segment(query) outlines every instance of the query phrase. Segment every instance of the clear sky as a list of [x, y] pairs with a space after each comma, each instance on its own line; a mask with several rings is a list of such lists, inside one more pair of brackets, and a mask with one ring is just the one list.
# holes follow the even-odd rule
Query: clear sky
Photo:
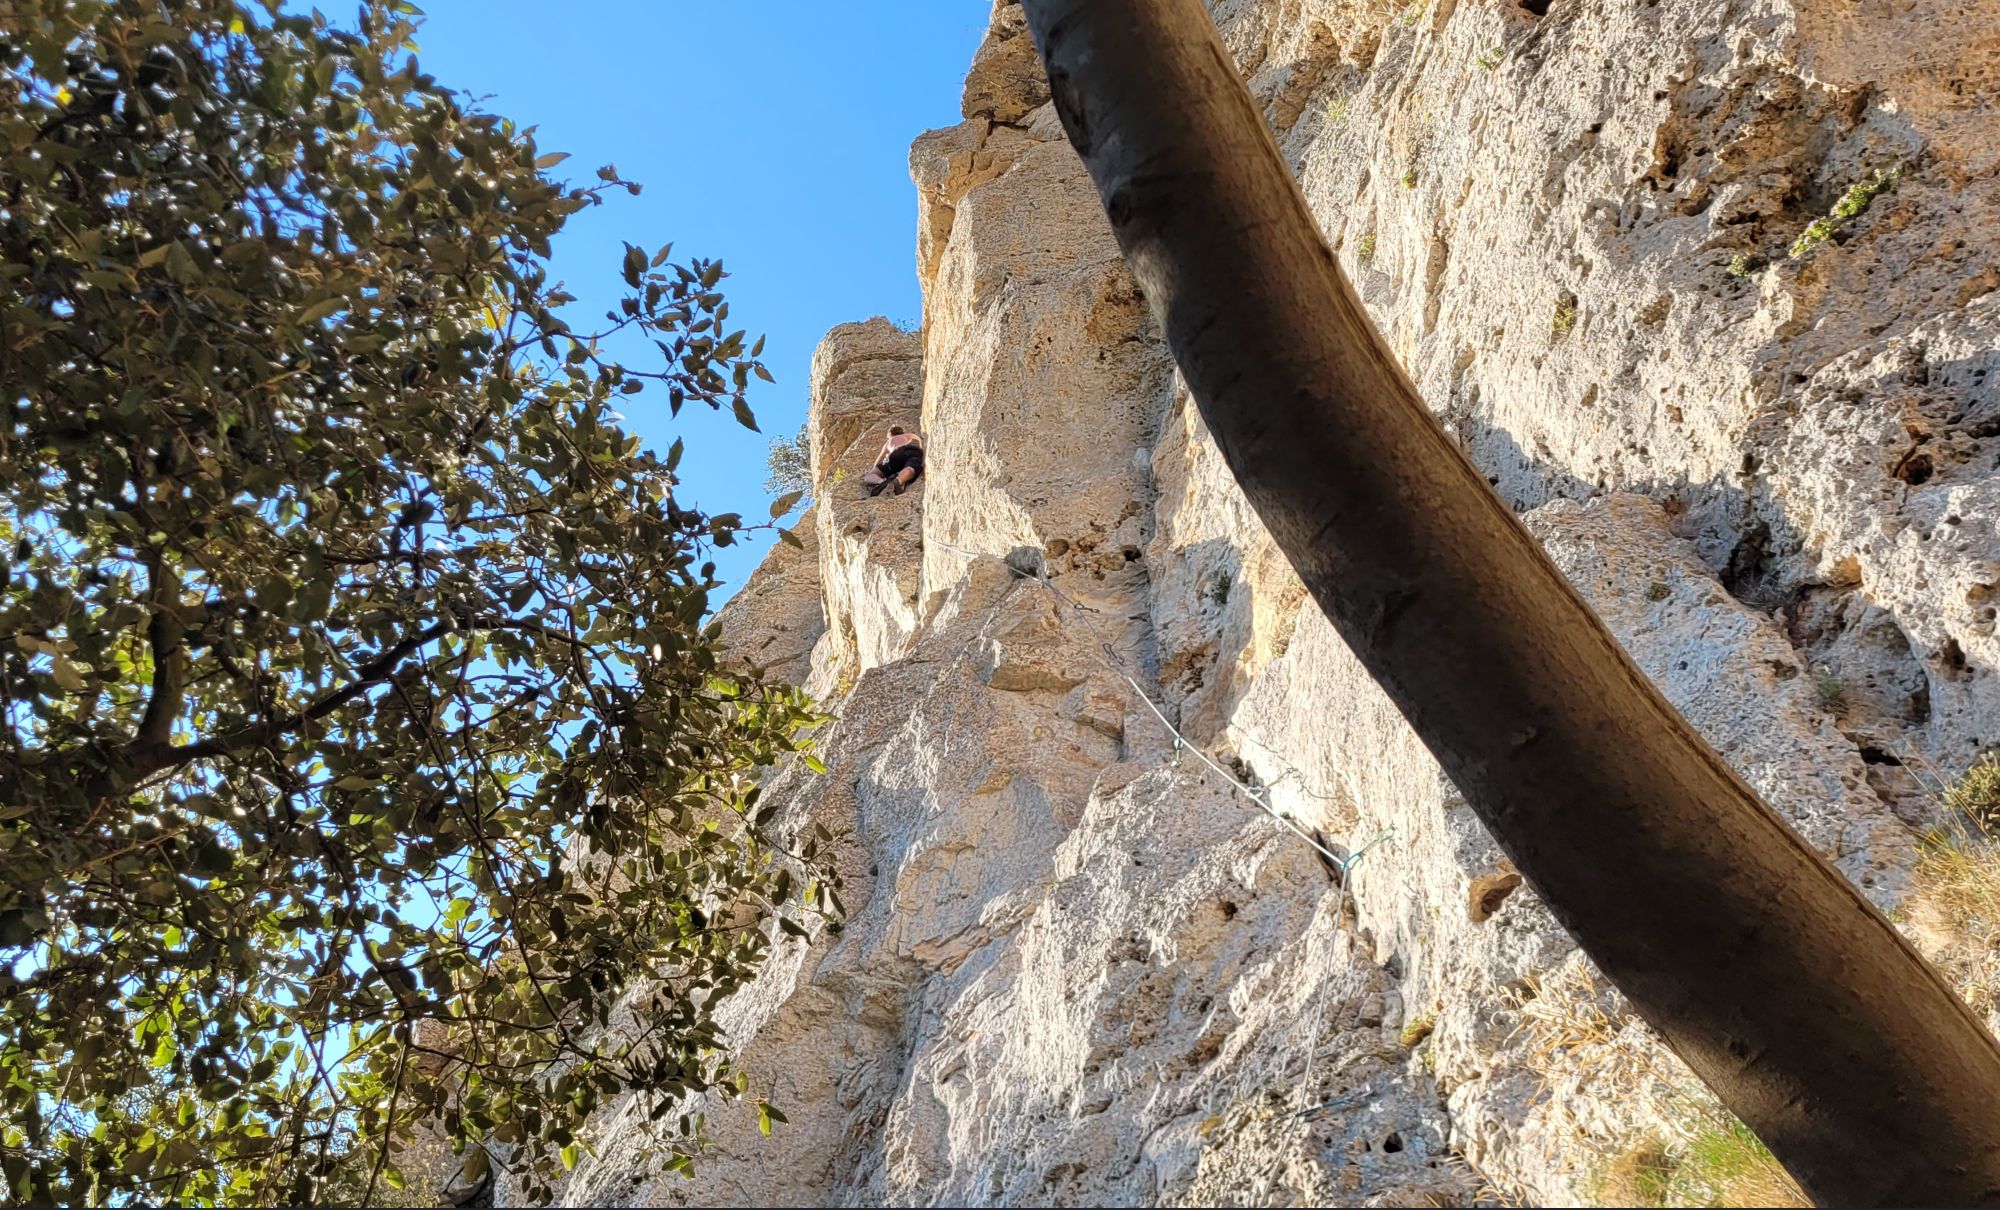
[[[765, 435], [749, 433], [728, 416], [691, 406], [675, 421], [650, 390], [622, 407], [629, 425], [658, 449], [684, 437], [683, 496], [710, 512], [740, 512], [750, 521], [768, 517], [765, 459], [769, 436], [795, 432], [804, 419], [811, 352], [826, 330], [837, 323], [880, 315], [913, 322], [921, 310], [914, 272], [915, 194], [907, 172], [908, 145], [921, 131], [958, 122], [960, 85], [990, 13], [990, 0], [870, 0], [849, 4], [764, 0], [419, 0], [427, 19], [418, 36], [420, 66], [446, 85], [485, 99], [482, 107], [537, 129], [538, 147], [572, 154], [553, 174], [587, 184], [606, 163], [645, 187], [636, 199], [621, 192], [575, 217], [554, 249], [555, 272], [580, 299], [571, 322], [580, 328], [616, 303], [622, 240], [651, 249], [673, 240], [676, 258], [719, 257], [727, 267], [731, 325], [769, 336], [764, 356], [776, 384], [754, 383], [750, 401]], [[760, 534], [748, 548], [719, 552], [718, 564], [733, 591], [772, 543]], [[649, 344], [619, 354], [642, 363]]]

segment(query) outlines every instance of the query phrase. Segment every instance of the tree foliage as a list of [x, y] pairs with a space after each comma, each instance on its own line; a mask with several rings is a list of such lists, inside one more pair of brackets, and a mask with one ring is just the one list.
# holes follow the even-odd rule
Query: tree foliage
[[[391, 1142], [427, 1119], [462, 1146], [496, 1140], [542, 1177], [576, 1160], [581, 1120], [609, 1096], [634, 1089], [670, 1128], [681, 1096], [734, 1085], [712, 1008], [754, 971], [776, 935], [837, 903], [764, 839], [750, 772], [797, 748], [808, 708], [793, 691], [721, 673], [706, 613], [716, 581], [704, 549], [733, 542], [740, 518], [704, 515], [675, 498], [680, 442], [660, 458], [621, 428], [613, 404], [703, 402], [755, 426], [742, 396], [761, 348], [729, 328], [720, 264], [626, 249], [623, 302], [594, 333], [571, 329], [546, 259], [565, 219], [626, 184], [609, 168], [585, 189], [554, 182], [530, 132], [472, 108], [415, 66], [409, 3], [369, 0], [355, 32], [268, 0], [10, 0], [0, 59], [0, 502], [0, 703], [0, 1173], [12, 1201], [300, 1204], [396, 1182]], [[626, 367], [604, 351], [611, 338], [658, 352], [657, 365]], [[628, 1028], [602, 1029], [622, 995]]]
[[813, 489], [810, 456], [810, 432], [803, 426], [798, 433], [790, 437], [777, 437], [770, 444], [767, 456], [768, 477], [765, 483], [766, 490], [781, 496], [799, 493], [800, 497], [810, 497]]

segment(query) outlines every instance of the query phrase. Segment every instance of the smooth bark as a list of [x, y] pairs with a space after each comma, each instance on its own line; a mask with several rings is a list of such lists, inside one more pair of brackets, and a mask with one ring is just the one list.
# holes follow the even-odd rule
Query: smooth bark
[[1247, 496], [1322, 608], [1565, 926], [1638, 1010], [1819, 1201], [1851, 1205], [2000, 1204], [2000, 1048], [1926, 962], [1850, 884], [1779, 819], [1654, 688], [1425, 408], [1348, 285], [1199, 0], [1025, 0], [1060, 114], [1205, 420]]

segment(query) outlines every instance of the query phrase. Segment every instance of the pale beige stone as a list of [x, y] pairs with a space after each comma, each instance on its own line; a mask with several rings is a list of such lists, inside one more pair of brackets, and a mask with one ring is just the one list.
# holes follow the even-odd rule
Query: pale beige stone
[[[764, 976], [725, 1009], [754, 1084], [792, 1117], [766, 1140], [741, 1103], [707, 1104], [715, 1146], [691, 1183], [657, 1175], [638, 1123], [607, 1113], [567, 1202], [1464, 1204], [1495, 1188], [1534, 1203], [1584, 1198], [1597, 1156], [1664, 1122], [1685, 1075], [1601, 985], [1528, 883], [1505, 889], [1504, 857], [1275, 551], [1177, 382], [1092, 191], [1026, 66], [1017, 12], [1002, 4], [968, 81], [964, 124], [921, 137], [912, 152], [923, 329], [844, 324], [816, 356], [812, 419], [819, 638], [802, 666], [795, 647], [812, 628], [811, 561], [780, 553], [724, 616], [737, 650], [774, 648], [839, 718], [820, 736], [826, 775], [789, 766], [766, 783], [789, 828], [821, 822], [840, 836], [851, 920], [841, 935], [785, 945]], [[2000, 276], [1986, 250], [2000, 222], [1990, 75], [1992, 6], [1763, 0], [1725, 12], [1699, 0], [1554, 0], [1543, 18], [1513, 3], [1221, 0], [1212, 7], [1343, 265], [1432, 408], [1651, 678], [1789, 822], [1885, 907], [1899, 902], [1931, 788], [1999, 740]], [[867, 501], [854, 486], [889, 424], [918, 421], [931, 470], [913, 494]], [[1212, 756], [1341, 853], [1369, 847], [1343, 890], [1308, 845], [1231, 789], [1188, 749]], [[1898, 182], [1797, 260], [1787, 249], [1856, 182], [1900, 165]], [[1545, 1031], [1558, 1009], [1602, 1022], [1601, 1039], [1551, 1048]], [[1179, 746], [1124, 679], [1130, 674], [1187, 736]], [[1063, 597], [1009, 568], [1043, 566]]]

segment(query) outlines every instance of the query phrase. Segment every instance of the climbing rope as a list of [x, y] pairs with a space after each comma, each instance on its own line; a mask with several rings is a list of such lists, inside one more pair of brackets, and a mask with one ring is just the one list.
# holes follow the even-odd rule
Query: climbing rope
[[[1301, 839], [1337, 871], [1343, 900], [1351, 869], [1361, 856], [1392, 834], [1387, 831], [1347, 857], [1340, 856], [1188, 739], [1140, 684], [1090, 618], [1090, 611], [1055, 585], [1037, 563], [1035, 570], [1026, 569], [1007, 559], [1008, 570], [1018, 578], [1035, 581], [1078, 617], [1091, 637], [1107, 667], [1124, 682], [1173, 738], [1176, 751], [1190, 751], [1228, 784]], [[924, 541], [972, 558], [988, 557], [927, 535]]]
[[[1173, 738], [1175, 751], [1190, 751], [1234, 789], [1311, 847], [1337, 874], [1337, 892], [1333, 910], [1335, 936], [1342, 930], [1347, 897], [1356, 866], [1367, 854], [1391, 838], [1393, 829], [1378, 835], [1345, 857], [1335, 854], [1315, 836], [1190, 741], [1149, 694], [1092, 621], [1089, 610], [1055, 585], [1045, 572], [1039, 558], [1031, 571], [1010, 558], [1004, 561], [1015, 578], [1035, 581], [1081, 621], [1108, 669], [1121, 678]], [[1325, 1018], [1325, 1002], [1333, 983], [1325, 980], [1312, 998], [1312, 1027], [1303, 1076], [1293, 1090], [1294, 1111], [1286, 1115], [1287, 1122], [1310, 1119], [1333, 1104], [1297, 1107], [1298, 1102], [1310, 1096], [1319, 1040]], [[1302, 791], [1311, 797], [1332, 801], [1305, 788], [1303, 775], [1269, 745], [1248, 736], [1287, 765], [1287, 772], [1277, 780], [1298, 775]], [[929, 536], [924, 540], [972, 559], [984, 557], [978, 553]], [[1260, 1183], [1268, 1190], [1284, 1160], [1279, 1155]]]

